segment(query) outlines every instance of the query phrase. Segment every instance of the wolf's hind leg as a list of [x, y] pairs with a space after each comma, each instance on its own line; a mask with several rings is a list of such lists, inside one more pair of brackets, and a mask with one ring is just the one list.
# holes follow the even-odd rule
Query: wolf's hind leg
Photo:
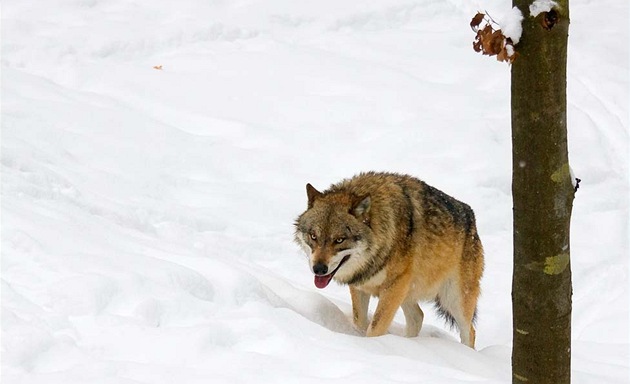
[[350, 291], [352, 304], [353, 318], [353, 322], [356, 328], [363, 333], [367, 332], [368, 324], [368, 317], [367, 317], [369, 305], [370, 295], [364, 292], [350, 286]]
[[461, 322], [456, 318], [457, 325], [460, 331], [460, 339], [461, 343], [469, 347], [474, 349], [475, 339], [476, 333], [472, 321], [462, 320]]
[[406, 326], [405, 337], [414, 337], [418, 336], [423, 324], [424, 314], [417, 302], [413, 301], [406, 301], [401, 305], [402, 309], [405, 316]]
[[437, 298], [438, 309], [445, 317], [450, 322], [456, 324], [460, 332], [460, 337], [461, 343], [466, 345], [474, 349], [475, 339], [475, 331], [473, 321], [475, 316], [476, 300], [477, 296], [466, 295], [466, 291], [461, 289], [460, 284], [454, 281], [450, 281], [442, 287]]
[[460, 331], [460, 338], [462, 343], [474, 349], [476, 334], [474, 324], [476, 315], [477, 299], [477, 295], [472, 295], [469, 293], [465, 297], [463, 292], [460, 301], [460, 306], [453, 313], [456, 322]]

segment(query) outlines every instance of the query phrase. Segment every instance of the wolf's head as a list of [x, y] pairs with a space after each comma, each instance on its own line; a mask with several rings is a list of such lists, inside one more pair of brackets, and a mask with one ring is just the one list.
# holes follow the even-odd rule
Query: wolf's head
[[340, 191], [323, 193], [319, 192], [311, 185], [307, 183], [308, 208], [296, 221], [295, 241], [300, 245], [309, 257], [311, 270], [315, 275], [314, 284], [319, 288], [324, 288], [329, 284], [332, 278], [342, 283], [350, 281], [359, 268], [365, 263], [365, 253], [372, 239], [372, 232], [370, 228], [370, 215], [371, 201], [370, 196], [356, 196], [350, 193]]

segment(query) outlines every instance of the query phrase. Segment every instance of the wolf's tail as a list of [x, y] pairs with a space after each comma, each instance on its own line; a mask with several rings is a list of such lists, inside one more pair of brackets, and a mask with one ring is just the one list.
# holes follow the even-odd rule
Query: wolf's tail
[[457, 323], [455, 319], [452, 315], [442, 304], [440, 300], [439, 295], [434, 301], [434, 307], [439, 317], [441, 317], [449, 327], [451, 329], [453, 329], [457, 327]]
[[459, 286], [450, 288], [459, 290], [458, 299], [459, 303], [452, 303], [452, 297], [443, 297], [437, 296], [434, 301], [434, 304], [437, 314], [444, 319], [447, 324], [452, 329], [459, 325], [458, 324], [456, 317], [451, 311], [456, 310], [464, 317], [459, 319], [469, 325], [475, 326], [478, 314], [477, 307], [477, 300], [480, 292], [479, 281], [483, 272], [483, 248], [477, 232], [474, 213], [471, 208], [465, 205], [464, 215], [464, 221], [466, 224], [464, 230], [465, 238], [460, 263], [460, 275], [458, 280]]

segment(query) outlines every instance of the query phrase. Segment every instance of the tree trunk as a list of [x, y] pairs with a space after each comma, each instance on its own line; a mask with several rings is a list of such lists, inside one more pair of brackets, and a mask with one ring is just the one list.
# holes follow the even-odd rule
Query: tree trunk
[[519, 8], [524, 15], [522, 36], [516, 48], [519, 55], [512, 65], [511, 80], [513, 167], [512, 193], [513, 197], [514, 261], [512, 292], [513, 310], [513, 342], [512, 361], [513, 383], [570, 383], [572, 286], [571, 281], [569, 238], [574, 189], [568, 161], [566, 105], [566, 71], [569, 12], [568, 0], [556, 0], [557, 6], [550, 12], [541, 13], [535, 18], [530, 16], [529, 6], [534, 0], [513, 0], [513, 5]]

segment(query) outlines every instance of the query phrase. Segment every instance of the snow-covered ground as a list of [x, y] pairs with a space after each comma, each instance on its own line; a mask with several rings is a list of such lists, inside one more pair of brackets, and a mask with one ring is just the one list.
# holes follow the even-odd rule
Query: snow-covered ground
[[[499, 19], [510, 11], [510, 0], [379, 0], [375, 1], [203, 0], [7, 0], [2, 3], [2, 383], [265, 383], [510, 382], [511, 308], [511, 163], [508, 65], [473, 53], [469, 19], [480, 9]], [[292, 241], [293, 221], [306, 206], [305, 183], [321, 188], [366, 169], [411, 173], [474, 206], [486, 255], [476, 352], [463, 346], [425, 304], [425, 326], [417, 339], [400, 337], [405, 319], [399, 313], [389, 335], [377, 338], [358, 337], [349, 322], [350, 300], [345, 286], [316, 290], [304, 256]], [[573, 378], [575, 383], [630, 383], [628, 227], [629, 179], [629, 6], [626, 0], [572, 0], [568, 83], [570, 159], [573, 171], [583, 181], [574, 204], [572, 225], [573, 313]]]

